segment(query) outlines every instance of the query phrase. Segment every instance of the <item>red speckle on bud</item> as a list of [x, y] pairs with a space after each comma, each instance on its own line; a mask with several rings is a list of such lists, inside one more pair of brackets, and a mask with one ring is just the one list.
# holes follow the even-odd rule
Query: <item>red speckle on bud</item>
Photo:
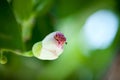
[[62, 45], [60, 46], [64, 45], [65, 41], [66, 43], [66, 38], [65, 37], [61, 32], [57, 32], [54, 37], [55, 39], [58, 43], [58, 45]]

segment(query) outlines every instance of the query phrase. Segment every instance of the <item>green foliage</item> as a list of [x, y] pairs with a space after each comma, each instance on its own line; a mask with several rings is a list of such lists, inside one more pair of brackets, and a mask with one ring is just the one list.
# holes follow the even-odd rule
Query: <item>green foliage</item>
[[20, 25], [18, 24], [16, 20], [13, 12], [10, 6], [7, 2], [8, 1], [2, 0], [0, 2], [0, 46], [1, 50], [3, 48], [11, 49], [14, 50], [23, 51], [23, 49], [24, 45], [23, 45], [21, 33], [22, 33]]
[[[21, 22], [29, 19], [29, 18], [33, 13], [33, 6], [34, 8], [33, 0], [13, 0], [12, 3], [13, 9], [15, 13], [16, 17], [18, 20], [19, 21]], [[22, 4], [22, 5], [21, 6], [21, 4]]]

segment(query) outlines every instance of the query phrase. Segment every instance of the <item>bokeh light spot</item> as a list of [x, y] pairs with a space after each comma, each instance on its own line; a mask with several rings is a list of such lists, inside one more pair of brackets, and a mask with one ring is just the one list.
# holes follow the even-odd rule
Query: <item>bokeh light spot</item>
[[118, 19], [116, 15], [111, 11], [107, 10], [101, 10], [96, 12], [88, 18], [83, 28], [88, 44], [92, 47], [90, 48], [97, 49], [104, 49], [108, 47], [109, 45], [110, 47], [110, 45], [114, 39], [115, 36], [118, 28]]

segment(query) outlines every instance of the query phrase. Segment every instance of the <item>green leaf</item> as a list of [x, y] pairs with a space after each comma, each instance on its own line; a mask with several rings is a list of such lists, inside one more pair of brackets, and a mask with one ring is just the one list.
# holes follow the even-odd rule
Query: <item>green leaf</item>
[[29, 19], [32, 14], [33, 10], [34, 3], [33, 0], [13, 0], [12, 4], [14, 12], [15, 12], [16, 17], [19, 22], [22, 22]]
[[55, 0], [36, 0], [37, 3], [36, 4], [34, 8], [34, 10], [35, 14], [40, 16], [46, 14], [50, 9], [51, 8], [54, 1]]
[[20, 24], [22, 28], [22, 37], [24, 42], [25, 42], [31, 38], [31, 34], [34, 22], [34, 17], [35, 17], [33, 13], [34, 4], [34, 0], [13, 0], [12, 4], [13, 10], [15, 14], [15, 16], [17, 20]]
[[7, 1], [5, 0], [0, 0], [0, 50], [1, 48], [6, 49], [10, 49], [19, 51], [23, 51], [23, 44], [21, 34], [21, 28], [17, 23], [12, 11]]

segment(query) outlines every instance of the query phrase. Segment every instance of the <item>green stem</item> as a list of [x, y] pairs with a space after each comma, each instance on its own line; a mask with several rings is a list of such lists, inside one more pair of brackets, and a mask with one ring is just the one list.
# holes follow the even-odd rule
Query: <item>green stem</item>
[[33, 55], [32, 51], [23, 52], [23, 53], [16, 51], [8, 49], [1, 49], [2, 55], [4, 51], [5, 52], [11, 52], [16, 54], [19, 55], [27, 57], [33, 57]]

